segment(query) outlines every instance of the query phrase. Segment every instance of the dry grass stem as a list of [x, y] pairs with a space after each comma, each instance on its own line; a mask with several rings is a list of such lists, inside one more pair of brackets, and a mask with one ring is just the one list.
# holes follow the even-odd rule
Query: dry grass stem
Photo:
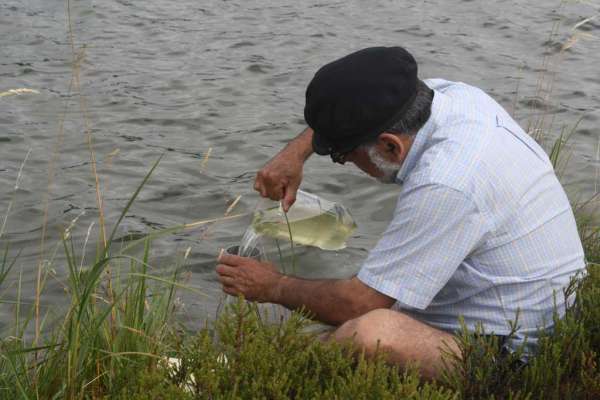
[[[99, 217], [98, 217], [101, 238], [105, 252], [108, 247], [106, 232], [104, 209], [103, 198], [100, 183], [100, 179], [97, 170], [97, 166], [90, 121], [86, 98], [82, 93], [81, 84], [81, 65], [85, 58], [85, 47], [78, 52], [75, 49], [73, 25], [72, 26], [70, 0], [67, 0], [67, 13], [69, 42], [71, 47], [73, 60], [72, 68], [75, 88], [78, 94], [80, 110], [82, 114], [84, 126], [86, 134], [86, 140], [90, 157], [91, 168], [95, 186], [96, 200]], [[110, 265], [106, 265], [105, 272], [107, 279], [107, 292], [112, 302], [113, 296], [111, 272]], [[113, 336], [116, 334], [114, 325], [116, 316], [116, 311], [113, 307], [111, 311], [111, 331]]]
[[232, 210], [233, 210], [240, 200], [241, 199], [241, 195], [238, 195], [236, 198], [227, 209], [224, 215], [224, 216], [228, 216]]
[[600, 13], [599, 15], [594, 15], [596, 16], [586, 18], [581, 21], [573, 26], [573, 30], [577, 30], [578, 29], [582, 26], [590, 22], [599, 18], [600, 17]]
[[229, 205], [224, 214], [224, 217], [216, 220], [216, 221], [203, 232], [200, 238], [201, 240], [206, 238], [209, 234], [210, 230], [214, 225], [215, 223], [226, 219], [238, 203], [241, 198], [241, 195], [238, 195], [230, 205]]
[[[39, 308], [42, 286], [42, 274], [44, 263], [47, 228], [49, 205], [55, 173], [55, 165], [58, 159], [59, 150], [62, 146], [64, 138], [64, 126], [67, 112], [69, 105], [69, 95], [67, 96], [63, 110], [59, 120], [59, 125], [56, 140], [48, 166], [47, 190], [44, 196], [43, 207], [43, 214], [39, 256], [36, 280], [35, 305], [35, 339], [34, 344], [37, 344], [40, 334], [40, 319]], [[67, 89], [68, 95], [72, 92], [74, 81], [72, 76]]]
[[24, 88], [20, 88], [16, 89], [11, 89], [7, 91], [1, 92], [0, 93], [0, 97], [10, 96], [12, 95], [33, 94], [40, 94], [40, 92], [36, 90], [32, 89]]
[[230, 220], [242, 217], [249, 215], [248, 213], [244, 213], [242, 214], [237, 214], [224, 217], [221, 217], [212, 219], [200, 220], [195, 222], [184, 224], [180, 227], [183, 229], [190, 229], [199, 227], [204, 225], [218, 222], [223, 221]]
[[117, 148], [105, 156], [104, 161], [104, 163], [108, 165], [108, 167], [109, 169], [111, 165], [114, 158], [119, 154], [120, 154], [120, 150], [121, 149]]
[[206, 165], [212, 152], [212, 147], [210, 147], [204, 156], [200, 167], [200, 173], [204, 173]]
[[21, 178], [24, 167], [31, 153], [32, 149], [30, 148], [27, 153], [19, 169], [16, 179], [14, 187], [14, 191], [11, 199], [8, 204], [6, 213], [3, 220], [2, 225], [0, 228], [0, 239], [3, 236], [8, 218], [10, 214], [13, 205], [16, 198], [17, 191], [18, 191]]

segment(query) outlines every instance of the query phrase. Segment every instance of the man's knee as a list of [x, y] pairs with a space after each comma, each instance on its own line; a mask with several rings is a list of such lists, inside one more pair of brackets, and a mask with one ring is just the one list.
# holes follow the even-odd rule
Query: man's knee
[[[387, 309], [376, 309], [354, 319], [350, 320], [343, 324], [334, 332], [333, 337], [336, 341], [341, 342], [351, 340], [355, 345], [369, 353], [373, 353], [379, 348], [385, 348], [390, 335], [390, 324], [393, 318], [395, 319], [401, 317], [400, 313]], [[402, 332], [394, 332], [398, 335]]]
[[459, 354], [458, 345], [450, 334], [440, 331], [414, 319], [404, 313], [387, 309], [377, 309], [345, 323], [334, 332], [331, 338], [341, 342], [350, 340], [369, 357], [378, 352], [384, 352], [388, 361], [404, 368], [410, 365], [417, 366], [424, 378], [436, 378], [445, 365], [441, 349]]

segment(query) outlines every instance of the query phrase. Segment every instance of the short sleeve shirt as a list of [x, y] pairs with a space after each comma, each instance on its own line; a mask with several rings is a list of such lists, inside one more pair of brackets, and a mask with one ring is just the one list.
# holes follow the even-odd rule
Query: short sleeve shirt
[[519, 318], [517, 336], [535, 338], [538, 328], [551, 326], [555, 303], [560, 312], [565, 301], [563, 291], [572, 276], [585, 270], [584, 256], [571, 206], [545, 152], [508, 114], [504, 109], [482, 90], [463, 83], [435, 79], [425, 81], [434, 91], [431, 117], [418, 132], [396, 179], [402, 187], [391, 222], [359, 271], [358, 277], [363, 283], [397, 300], [396, 307], [433, 326], [448, 331], [459, 330], [461, 317], [470, 330], [481, 323], [487, 333], [505, 335], [510, 332], [509, 322]]

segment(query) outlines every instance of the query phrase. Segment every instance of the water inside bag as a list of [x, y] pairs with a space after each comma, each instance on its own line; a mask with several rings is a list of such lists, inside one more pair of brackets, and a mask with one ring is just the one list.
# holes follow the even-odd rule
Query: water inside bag
[[326, 200], [304, 191], [298, 190], [295, 204], [287, 212], [287, 221], [281, 205], [276, 206], [256, 211], [253, 216], [253, 220], [243, 236], [239, 254], [245, 256], [255, 248], [260, 238], [264, 236], [276, 239], [289, 240], [291, 234], [294, 244], [318, 247], [324, 250], [336, 250], [343, 249], [346, 245], [346, 241], [355, 229], [356, 224], [349, 211], [343, 205]]

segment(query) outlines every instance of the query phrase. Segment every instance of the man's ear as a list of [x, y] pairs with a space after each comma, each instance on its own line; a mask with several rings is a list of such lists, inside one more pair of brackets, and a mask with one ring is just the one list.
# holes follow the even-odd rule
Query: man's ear
[[378, 142], [383, 146], [384, 153], [390, 161], [395, 162], [401, 163], [404, 159], [408, 150], [407, 144], [401, 139], [398, 135], [386, 132], [384, 132], [378, 136]]

